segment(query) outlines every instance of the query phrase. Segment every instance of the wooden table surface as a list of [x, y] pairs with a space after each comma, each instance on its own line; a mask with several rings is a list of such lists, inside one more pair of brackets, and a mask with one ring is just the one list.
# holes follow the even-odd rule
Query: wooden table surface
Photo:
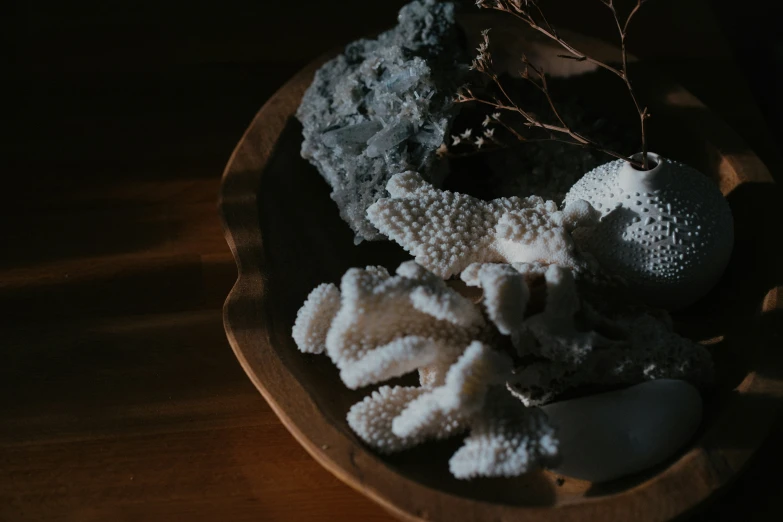
[[[12, 20], [18, 74], [14, 74], [16, 127], [4, 138], [11, 152], [2, 158], [5, 185], [1, 229], [0, 296], [3, 360], [0, 364], [0, 520], [138, 521], [299, 520], [386, 521], [392, 517], [324, 471], [290, 436], [243, 373], [224, 337], [220, 308], [237, 274], [215, 210], [221, 171], [235, 143], [264, 100], [296, 70], [323, 50], [393, 22], [399, 0], [379, 4], [347, 0], [340, 2], [294, 2], [262, 6], [263, 2], [190, 2], [185, 6], [129, 3], [127, 8], [95, 1], [81, 2], [78, 9], [54, 1], [18, 4]], [[649, 15], [673, 26], [667, 43], [647, 47], [639, 54], [662, 65], [728, 121], [748, 141], [781, 182], [780, 159], [743, 78], [705, 2], [664, 2]], [[769, 442], [725, 495], [694, 518], [698, 520], [783, 520], [780, 504], [783, 422], [779, 422]]]

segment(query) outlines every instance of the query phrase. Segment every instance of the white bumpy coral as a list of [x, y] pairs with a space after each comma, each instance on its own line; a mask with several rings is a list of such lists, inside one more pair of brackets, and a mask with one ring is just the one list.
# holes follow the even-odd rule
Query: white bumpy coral
[[[484, 452], [494, 450], [498, 456], [505, 452], [515, 455], [514, 459], [493, 465], [486, 458], [482, 467], [459, 473], [460, 479], [478, 475], [505, 476], [524, 473], [547, 459], [549, 454], [540, 448], [552, 447], [551, 428], [536, 423], [520, 425], [514, 433], [496, 429], [505, 421], [489, 418], [497, 409], [489, 405], [488, 395], [504, 395], [520, 409], [526, 408], [506, 390], [506, 383], [512, 375], [514, 365], [511, 357], [485, 344], [494, 333], [479, 307], [446, 285], [443, 280], [411, 261], [401, 264], [394, 277], [381, 267], [349, 270], [342, 279], [340, 289], [330, 284], [322, 284], [312, 292], [298, 314], [294, 329], [294, 338], [301, 351], [308, 353], [326, 352], [339, 369], [342, 380], [350, 389], [372, 384], [418, 370], [421, 386], [383, 386], [351, 408], [347, 416], [348, 424], [362, 440], [379, 452], [390, 453], [411, 447], [429, 439], [442, 439], [470, 429]], [[526, 412], [525, 418], [543, 419], [540, 412]], [[454, 469], [466, 470], [464, 462]]]
[[303, 353], [321, 353], [325, 350], [326, 337], [332, 322], [340, 307], [340, 292], [334, 284], [324, 283], [314, 289], [298, 312], [292, 334], [297, 345]]
[[513, 477], [543, 464], [552, 465], [558, 461], [558, 442], [553, 428], [549, 423], [545, 414], [537, 408], [528, 408], [511, 396], [498, 390], [493, 390], [482, 413], [472, 425], [470, 434], [465, 440], [464, 444], [451, 458], [449, 464], [452, 473], [456, 478], [464, 479], [479, 476], [496, 476]]
[[[478, 305], [457, 293], [437, 276], [412, 261], [401, 264], [394, 277], [381, 267], [349, 270], [342, 278], [340, 289], [330, 284], [318, 285], [297, 315], [293, 335], [300, 350], [307, 353], [326, 352], [339, 369], [344, 384], [354, 389], [418, 371], [421, 386], [383, 386], [350, 409], [347, 420], [354, 432], [366, 443], [382, 453], [398, 452], [427, 440], [445, 438], [470, 430], [462, 448], [451, 458], [450, 469], [457, 478], [517, 475], [557, 460], [557, 442], [553, 429], [537, 406], [574, 387], [586, 385], [631, 384], [659, 378], [685, 379], [698, 384], [711, 380], [711, 357], [705, 348], [673, 333], [670, 321], [648, 308], [612, 303], [601, 296], [607, 288], [594, 289], [592, 280], [575, 281], [574, 269], [539, 262], [507, 264], [473, 263], [461, 273], [465, 283], [483, 288], [482, 302]], [[511, 337], [508, 354], [490, 345], [503, 334]]]
[[459, 359], [449, 368], [443, 385], [436, 387], [430, 387], [429, 391], [409, 403], [392, 424], [392, 431], [398, 436], [409, 437], [428, 430], [428, 426], [441, 423], [441, 419], [458, 418], [466, 419], [480, 411], [484, 405], [486, 394], [492, 385], [503, 385], [510, 376], [513, 366], [511, 359], [507, 356], [478, 341], [473, 341]]
[[[351, 269], [343, 276], [340, 289], [341, 305], [330, 326], [325, 343], [328, 355], [340, 370], [342, 379], [348, 387], [353, 389], [403, 375], [422, 367], [447, 369], [470, 343], [481, 335], [486, 323], [479, 309], [471, 302], [447, 286], [444, 281], [412, 262], [402, 263], [393, 278], [383, 267], [369, 267], [365, 270]], [[437, 381], [445, 377], [445, 372], [431, 378]]]
[[418, 263], [443, 278], [447, 278], [462, 271], [472, 263], [502, 262], [507, 263], [538, 262], [582, 269], [588, 265], [587, 259], [580, 255], [570, 234], [575, 228], [595, 226], [600, 215], [586, 201], [575, 201], [560, 212], [555, 203], [536, 196], [525, 198], [501, 198], [486, 202], [468, 195], [440, 190], [428, 183], [416, 172], [409, 171], [392, 177], [386, 187], [391, 197], [378, 200], [368, 208], [367, 218], [382, 232], [413, 254]]
[[458, 416], [431, 418], [427, 424], [414, 432], [401, 436], [394, 432], [392, 428], [394, 420], [416, 399], [430, 392], [426, 387], [382, 386], [360, 402], [352, 406], [347, 415], [348, 424], [360, 438], [382, 453], [391, 453], [403, 450], [416, 445], [429, 438], [436, 439], [445, 438], [465, 430], [465, 418]]

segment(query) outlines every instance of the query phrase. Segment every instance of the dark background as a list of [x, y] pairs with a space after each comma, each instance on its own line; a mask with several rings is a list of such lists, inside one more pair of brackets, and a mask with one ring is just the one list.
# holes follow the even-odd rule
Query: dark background
[[[20, 92], [11, 105], [20, 118], [11, 141], [27, 168], [65, 168], [69, 176], [85, 176], [84, 161], [131, 165], [141, 161], [150, 166], [152, 157], [163, 149], [180, 151], [182, 161], [203, 165], [207, 157], [224, 159], [258, 105], [298, 68], [324, 51], [389, 25], [403, 1], [334, 0], [265, 1], [259, 0], [136, 2], [86, 0], [77, 3], [43, 0], [16, 3], [10, 21], [13, 56], [18, 73], [11, 75]], [[713, 1], [713, 15], [701, 8], [706, 2], [651, 0], [635, 23], [629, 42], [630, 49], [644, 59], [666, 61], [676, 57], [681, 63], [674, 72], [688, 88], [721, 97], [738, 94], [709, 88], [734, 70], [691, 71], [686, 61], [692, 58], [703, 63], [733, 54], [768, 127], [754, 130], [749, 139], [769, 164], [768, 143], [757, 138], [767, 133], [781, 143], [781, 110], [780, 101], [783, 53], [778, 20], [773, 14], [774, 2], [752, 0], [743, 2]], [[549, 10], [562, 25], [614, 40], [612, 22], [594, 1], [547, 1]], [[728, 114], [726, 119], [742, 119], [742, 114]]]
[[[229, 155], [258, 108], [293, 73], [320, 53], [391, 25], [402, 1], [337, 0], [149, 2], [41, 0], [15, 3], [2, 10], [10, 62], [3, 82], [12, 89], [5, 99], [3, 174], [5, 198], [0, 221], [0, 307], [5, 311], [0, 323], [9, 350], [4, 370], [0, 368], [1, 417], [10, 419], [13, 432], [3, 438], [16, 452], [0, 453], [0, 468], [11, 469], [26, 491], [22, 493], [0, 474], [0, 516], [10, 502], [9, 519], [25, 518], [25, 507], [44, 500], [52, 488], [45, 468], [68, 468], [70, 460], [32, 457], [18, 448], [59, 439], [58, 430], [123, 433], [121, 425], [100, 419], [118, 403], [152, 396], [157, 376], [189, 371], [162, 360], [166, 348], [182, 340], [156, 337], [158, 351], [138, 366], [151, 384], [109, 392], [99, 387], [71, 390], [102, 372], [100, 382], [123, 381], [136, 363], [130, 351], [108, 337], [103, 348], [128, 358], [116, 369], [103, 350], [68, 325], [155, 313], [209, 313], [209, 340], [223, 342], [218, 311], [233, 279], [233, 264], [225, 246], [214, 209], [219, 177]], [[651, 0], [635, 23], [629, 45], [632, 53], [660, 65], [728, 121], [780, 179], [782, 44], [773, 2]], [[700, 520], [766, 520], [783, 492], [778, 472], [783, 459], [779, 441], [783, 428], [779, 422], [773, 437], [721, 502], [700, 516]], [[613, 28], [597, 0], [551, 0], [549, 8], [561, 25], [613, 41]], [[56, 480], [70, 485], [54, 505], [73, 521], [81, 518], [73, 506], [84, 492], [78, 480], [65, 473]], [[33, 421], [34, 411], [48, 412], [82, 407], [85, 418], [72, 425]], [[226, 387], [239, 386], [259, 402], [225, 347], [220, 347]], [[217, 253], [212, 262], [193, 268], [189, 256], [204, 251], [204, 242]], [[160, 395], [175, 396], [191, 381], [176, 376]], [[213, 356], [195, 352], [205, 362], [190, 369], [215, 371]], [[205, 289], [205, 269], [217, 274]], [[91, 459], [71, 448], [74, 458]]]

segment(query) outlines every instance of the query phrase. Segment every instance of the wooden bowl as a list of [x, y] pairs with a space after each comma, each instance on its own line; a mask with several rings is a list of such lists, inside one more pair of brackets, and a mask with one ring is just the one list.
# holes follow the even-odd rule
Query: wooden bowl
[[[775, 251], [779, 237], [774, 230], [774, 201], [768, 189], [772, 180], [766, 168], [730, 129], [693, 96], [657, 73], [639, 65], [633, 74], [654, 117], [650, 130], [656, 153], [686, 162], [715, 178], [731, 205], [736, 223], [736, 242], [731, 263], [721, 283], [703, 301], [674, 317], [679, 329], [693, 338], [711, 343], [718, 372], [717, 385], [705, 398], [705, 419], [693, 443], [664, 465], [638, 475], [607, 484], [595, 485], [542, 471], [513, 479], [456, 480], [449, 474], [447, 460], [462, 442], [458, 440], [427, 444], [390, 457], [376, 455], [352, 433], [345, 419], [348, 408], [369, 392], [347, 390], [327, 356], [300, 354], [290, 335], [296, 313], [311, 289], [321, 282], [337, 282], [349, 267], [380, 264], [392, 269], [409, 256], [391, 242], [353, 244], [353, 235], [329, 197], [329, 188], [315, 169], [300, 157], [301, 127], [293, 115], [322, 60], [317, 60], [292, 78], [262, 107], [237, 146], [224, 173], [219, 205], [228, 241], [237, 262], [239, 277], [224, 306], [224, 321], [228, 339], [245, 371], [287, 428], [316, 460], [345, 482], [405, 520], [484, 521], [536, 520], [545, 521], [664, 521], [693, 509], [730, 482], [764, 439], [783, 402], [783, 360], [773, 342], [783, 303]], [[612, 96], [601, 89], [595, 96]], [[590, 39], [580, 45], [589, 49]]]

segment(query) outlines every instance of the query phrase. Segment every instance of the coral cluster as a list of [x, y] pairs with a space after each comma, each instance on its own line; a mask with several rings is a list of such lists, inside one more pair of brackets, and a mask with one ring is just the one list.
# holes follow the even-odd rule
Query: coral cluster
[[[329, 295], [339, 296], [339, 309], [335, 313], [334, 298], [326, 299], [309, 298], [307, 303], [300, 311], [294, 330], [294, 337], [306, 337], [299, 332], [319, 332], [318, 340], [311, 336], [305, 350], [312, 351], [313, 344], [322, 345], [341, 372], [341, 377], [349, 388], [356, 388], [402, 375], [418, 368], [424, 368], [432, 383], [440, 383], [445, 376], [445, 371], [471, 341], [479, 338], [485, 322], [479, 310], [468, 300], [447, 287], [445, 282], [414, 263], [405, 263], [398, 268], [394, 278], [382, 267], [369, 267], [365, 269], [351, 269], [343, 276], [339, 290], [333, 285], [327, 286]], [[327, 318], [331, 318], [328, 332], [324, 332], [323, 323]], [[316, 296], [324, 292], [322, 285], [315, 290]]]
[[[292, 335], [302, 352], [327, 354], [339, 369], [341, 378], [349, 388], [359, 388], [418, 371], [420, 386], [381, 386], [349, 410], [347, 419], [354, 432], [371, 447], [385, 453], [404, 450], [429, 439], [444, 439], [469, 430], [465, 443], [450, 460], [450, 469], [458, 479], [479, 476], [514, 476], [557, 461], [557, 435], [543, 413], [533, 406], [543, 404], [564, 390], [585, 384], [632, 383], [660, 377], [687, 378], [699, 384], [710, 377], [710, 360], [705, 348], [672, 334], [669, 323], [643, 309], [626, 308], [621, 312], [606, 312], [599, 300], [594, 305], [589, 292], [581, 293], [570, 268], [539, 263], [496, 264], [475, 262], [462, 273], [467, 284], [482, 287], [483, 296], [477, 304], [456, 292], [443, 279], [412, 261], [401, 264], [393, 277], [382, 266], [348, 270], [339, 287], [329, 283], [315, 287], [298, 313]], [[536, 303], [536, 280], [544, 278], [545, 306]]]
[[473, 262], [535, 262], [552, 263], [581, 270], [589, 267], [589, 260], [579, 254], [569, 232], [577, 228], [597, 225], [599, 214], [585, 201], [577, 201], [560, 211], [555, 203], [536, 196], [501, 198], [486, 202], [468, 195], [436, 189], [415, 172], [410, 171], [391, 177], [386, 188], [391, 197], [381, 199], [369, 207], [367, 213], [368, 219], [383, 233], [414, 255], [417, 262], [445, 279], [459, 273]]
[[[479, 307], [447, 286], [442, 279], [413, 262], [401, 264], [394, 277], [381, 267], [349, 270], [342, 279], [339, 290], [332, 284], [321, 285], [312, 292], [298, 314], [292, 334], [301, 351], [311, 353], [326, 352], [339, 369], [341, 377], [348, 387], [353, 388], [374, 384], [418, 370], [420, 378], [420, 387], [383, 386], [350, 409], [347, 421], [360, 438], [381, 452], [400, 451], [428, 439], [442, 439], [470, 429], [471, 435], [452, 461], [452, 472], [462, 478], [480, 475], [517, 475], [554, 458], [556, 453], [553, 431], [539, 411], [527, 408], [512, 397], [510, 409], [503, 408], [505, 414], [524, 422], [510, 427], [497, 412], [496, 399], [489, 400], [488, 395], [510, 397], [504, 386], [514, 367], [511, 357], [487, 345], [493, 334]], [[504, 454], [513, 455], [513, 459], [502, 458]], [[469, 458], [480, 453], [481, 459]]]
[[316, 166], [332, 188], [331, 198], [337, 203], [342, 217], [355, 232], [356, 242], [383, 238], [365, 216], [367, 207], [385, 194], [384, 186], [393, 174], [412, 168], [424, 173], [434, 182], [439, 182], [443, 175], [442, 169], [435, 168], [436, 152], [446, 137], [457, 111], [452, 102], [453, 94], [467, 68], [458, 64], [462, 53], [458, 29], [455, 24], [453, 3], [418, 0], [405, 6], [400, 12], [398, 26], [373, 40], [363, 39], [348, 45], [343, 54], [326, 63], [316, 74], [296, 114], [303, 126], [302, 156]]

